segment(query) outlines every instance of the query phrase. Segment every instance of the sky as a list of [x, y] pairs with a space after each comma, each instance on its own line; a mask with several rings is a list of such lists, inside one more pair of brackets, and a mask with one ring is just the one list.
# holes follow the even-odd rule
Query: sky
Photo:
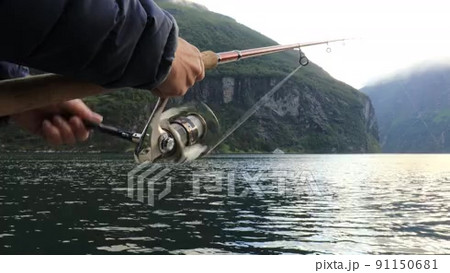
[[226, 15], [282, 44], [297, 43], [338, 38], [357, 38], [343, 43], [331, 44], [331, 53], [326, 52], [326, 45], [302, 49], [309, 59], [323, 68], [334, 77], [356, 88], [360, 88], [413, 65], [435, 62], [450, 62], [450, 4], [442, 0], [412, 0], [408, 1], [400, 0], [282, 0], [271, 1], [241, 0], [190, 0], [205, 6], [212, 11]]

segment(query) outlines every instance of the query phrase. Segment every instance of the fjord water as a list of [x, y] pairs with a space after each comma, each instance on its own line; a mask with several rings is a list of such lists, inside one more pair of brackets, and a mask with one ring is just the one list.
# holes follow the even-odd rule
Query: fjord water
[[[149, 195], [148, 186], [157, 175], [141, 174], [152, 167], [144, 168], [134, 176], [126, 176], [136, 165], [129, 157], [106, 155], [3, 155], [0, 159], [0, 254], [105, 254], [109, 253], [138, 254], [222, 254], [226, 253], [277, 254], [289, 253], [308, 254], [316, 253], [345, 254], [450, 254], [450, 155], [266, 155], [218, 156], [175, 167], [160, 166], [156, 173], [165, 175], [154, 184], [153, 195]], [[133, 191], [133, 200], [127, 197], [128, 178], [137, 183], [140, 174], [148, 178], [142, 180], [146, 187], [141, 196], [145, 202], [138, 202], [139, 190]], [[155, 196], [153, 205], [149, 205], [149, 196]]]

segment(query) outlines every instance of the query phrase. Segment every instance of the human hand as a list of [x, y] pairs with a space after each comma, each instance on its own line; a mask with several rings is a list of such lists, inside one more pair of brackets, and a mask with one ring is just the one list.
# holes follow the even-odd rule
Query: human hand
[[205, 70], [201, 53], [197, 48], [181, 38], [178, 38], [178, 44], [171, 70], [166, 80], [159, 86], [155, 89], [153, 91], [157, 96], [165, 98], [166, 97], [183, 96], [187, 91], [191, 87], [198, 81], [201, 81], [205, 76]]
[[99, 123], [102, 121], [103, 117], [89, 109], [81, 100], [76, 99], [54, 105], [32, 110], [17, 114], [11, 116], [11, 120], [24, 129], [34, 134], [41, 135], [50, 145], [74, 144], [78, 141], [85, 141], [89, 136], [89, 130], [84, 126], [83, 119], [95, 123]]

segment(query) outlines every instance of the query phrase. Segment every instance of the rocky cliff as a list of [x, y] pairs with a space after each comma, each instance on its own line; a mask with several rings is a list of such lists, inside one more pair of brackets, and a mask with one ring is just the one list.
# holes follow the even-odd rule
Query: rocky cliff
[[[378, 132], [374, 110], [368, 97], [354, 90], [348, 91], [349, 87], [341, 83], [336, 82], [337, 86], [346, 90], [322, 90], [321, 84], [307, 83], [301, 81], [301, 74], [299, 77], [286, 83], [268, 102], [221, 147], [223, 151], [229, 151], [236, 152], [240, 151], [251, 152], [259, 151], [268, 152], [278, 148], [288, 152], [327, 153], [349, 153], [372, 152], [378, 151]], [[262, 78], [246, 77], [211, 77], [198, 85], [186, 96], [186, 100], [199, 100], [207, 102], [218, 114], [223, 124], [228, 127], [235, 121], [262, 96], [282, 79], [278, 77], [266, 77]], [[349, 92], [348, 97], [343, 97], [341, 92]]]

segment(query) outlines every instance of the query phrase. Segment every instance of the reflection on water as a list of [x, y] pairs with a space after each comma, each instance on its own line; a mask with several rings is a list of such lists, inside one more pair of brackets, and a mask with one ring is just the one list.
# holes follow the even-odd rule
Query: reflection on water
[[[136, 165], [128, 158], [121, 156], [87, 155], [83, 156], [57, 155], [7, 156], [0, 157], [0, 254], [26, 254], [41, 253], [64, 254], [110, 253], [201, 254], [254, 253], [265, 254], [296, 253], [302, 254], [317, 253], [348, 254], [380, 253], [387, 254], [413, 254], [450, 253], [450, 167], [450, 155], [330, 155], [224, 156], [200, 160], [171, 172], [172, 192], [162, 200], [157, 201], [154, 207], [128, 199], [126, 195], [127, 175]], [[290, 173], [302, 174], [294, 179], [287, 179]], [[195, 195], [194, 183], [201, 183], [199, 190]], [[292, 188], [304, 187], [292, 195]]]

